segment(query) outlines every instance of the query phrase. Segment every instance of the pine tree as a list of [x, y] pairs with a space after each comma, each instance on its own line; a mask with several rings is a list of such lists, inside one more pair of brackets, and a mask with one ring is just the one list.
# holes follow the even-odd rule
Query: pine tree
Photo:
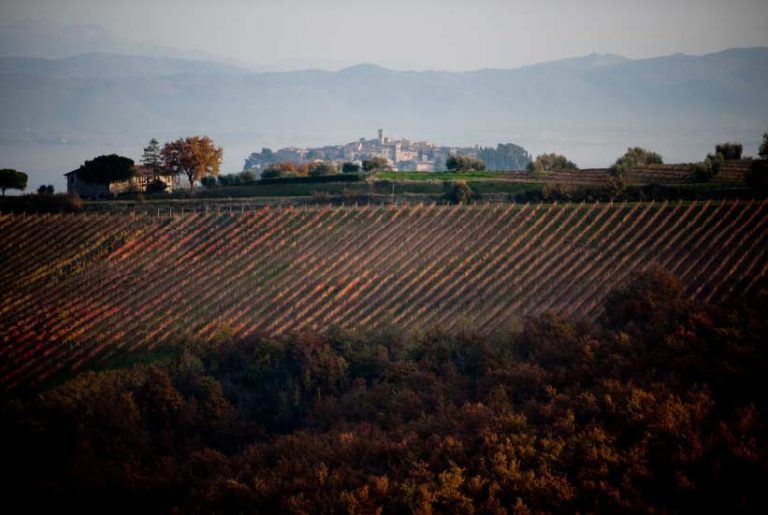
[[157, 177], [161, 173], [163, 164], [161, 153], [161, 149], [158, 141], [156, 138], [152, 138], [147, 147], [144, 147], [141, 162], [146, 168], [152, 172], [153, 177]]
[[762, 159], [768, 159], [768, 131], [767, 131], [763, 134], [761, 146], [760, 144], [758, 155]]

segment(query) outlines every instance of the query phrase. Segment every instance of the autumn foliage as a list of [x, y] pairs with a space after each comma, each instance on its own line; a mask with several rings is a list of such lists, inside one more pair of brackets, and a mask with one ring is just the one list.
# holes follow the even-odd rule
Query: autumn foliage
[[52, 507], [97, 511], [205, 513], [449, 513], [618, 512], [711, 513], [764, 512], [767, 456], [765, 376], [768, 366], [768, 328], [764, 302], [720, 308], [692, 304], [684, 299], [674, 277], [653, 268], [609, 296], [600, 324], [564, 320], [553, 315], [527, 319], [520, 330], [485, 336], [463, 331], [447, 334], [436, 330], [405, 334], [391, 327], [365, 334], [331, 329], [327, 334], [300, 333], [285, 339], [234, 340], [223, 330], [215, 343], [188, 343], [158, 352], [155, 363], [85, 374], [39, 395], [7, 401], [2, 409], [2, 450], [6, 470], [12, 470], [7, 501], [21, 502], [30, 510]]
[[166, 143], [160, 152], [165, 170], [174, 175], [185, 175], [189, 182], [190, 190], [194, 189], [194, 183], [207, 175], [218, 176], [223, 157], [223, 149], [216, 146], [209, 136], [191, 136]]

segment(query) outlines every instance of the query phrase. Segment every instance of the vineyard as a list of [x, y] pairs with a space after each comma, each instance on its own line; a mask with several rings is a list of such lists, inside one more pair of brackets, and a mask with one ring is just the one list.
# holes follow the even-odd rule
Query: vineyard
[[716, 302], [756, 291], [768, 275], [768, 207], [764, 201], [726, 202], [438, 206], [434, 205], [289, 208], [263, 208], [242, 213], [188, 213], [184, 215], [103, 214], [0, 216], [0, 288], [3, 293], [0, 303], [0, 390], [44, 382], [61, 373], [108, 361], [119, 355], [189, 336], [212, 340], [228, 335], [248, 337], [258, 334], [281, 335], [304, 329], [321, 329], [329, 325], [368, 328], [391, 324], [407, 328], [439, 326], [448, 329], [471, 326], [488, 333], [517, 323], [526, 315], [552, 311], [562, 315], [595, 318], [609, 289], [654, 262], [677, 274], [691, 299]]
[[[633, 185], [656, 184], [670, 185], [691, 183], [696, 182], [691, 164], [662, 164], [660, 165], [648, 165], [638, 166], [626, 174], [625, 179], [627, 184]], [[587, 186], [604, 186], [610, 175], [610, 171], [606, 169], [583, 169], [581, 170], [557, 170], [541, 173], [539, 179], [548, 183], [569, 184]], [[722, 165], [718, 174], [711, 178], [711, 182], [719, 184], [744, 184], [750, 165], [750, 161], [727, 161]], [[521, 171], [519, 181], [531, 179], [525, 178]]]
[[[456, 179], [472, 181], [481, 181], [486, 180], [528, 183], [535, 182], [580, 186], [605, 186], [611, 175], [609, 168], [587, 168], [578, 170], [562, 169], [539, 172], [533, 175], [526, 171], [490, 172], [469, 172], [465, 174], [458, 173]], [[689, 184], [697, 182], [692, 165], [687, 163], [680, 164], [664, 164], [640, 165], [625, 173], [624, 179], [628, 185], [646, 185], [650, 184], [669, 185]], [[751, 160], [729, 160], [722, 163], [717, 175], [711, 178], [710, 182], [722, 185], [737, 185], [744, 184], [752, 162]], [[376, 179], [416, 181], [439, 181], [443, 177], [454, 180], [450, 173], [442, 174], [427, 172], [384, 172], [375, 174]]]

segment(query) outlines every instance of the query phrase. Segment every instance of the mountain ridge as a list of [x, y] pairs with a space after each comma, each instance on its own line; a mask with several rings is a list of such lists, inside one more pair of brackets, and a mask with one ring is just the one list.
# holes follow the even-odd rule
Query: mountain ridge
[[[285, 59], [271, 63], [253, 64], [240, 63], [200, 50], [187, 50], [151, 43], [130, 41], [113, 34], [96, 23], [65, 25], [43, 18], [27, 18], [13, 22], [0, 25], [0, 57], [25, 57], [49, 59], [71, 58], [91, 54], [100, 54], [203, 61], [227, 65], [255, 72], [279, 73], [297, 71], [318, 70], [336, 72], [368, 65], [392, 71], [412, 71], [416, 70], [393, 69], [374, 63], [348, 63], [326, 59]], [[611, 53], [593, 53], [562, 58], [514, 67], [496, 67], [456, 71], [425, 69], [416, 71], [456, 73], [471, 73], [487, 70], [515, 70], [552, 65], [563, 66], [568, 65], [602, 67], [629, 61], [633, 62], [672, 57], [679, 55], [693, 57], [717, 54], [734, 50], [768, 49], [768, 47], [743, 47], [704, 54], [684, 54], [680, 53], [640, 58], [631, 58]]]

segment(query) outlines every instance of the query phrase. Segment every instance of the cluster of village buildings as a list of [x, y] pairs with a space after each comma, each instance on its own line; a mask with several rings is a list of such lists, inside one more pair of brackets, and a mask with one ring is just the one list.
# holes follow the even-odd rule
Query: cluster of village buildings
[[275, 151], [265, 148], [260, 152], [255, 152], [246, 158], [244, 169], [259, 171], [272, 163], [290, 161], [298, 164], [305, 162], [318, 160], [334, 162], [340, 167], [343, 162], [350, 162], [361, 164], [363, 160], [375, 157], [386, 159], [392, 169], [398, 171], [444, 171], [447, 159], [452, 155], [463, 155], [476, 157], [478, 147], [456, 147], [440, 146], [424, 141], [414, 142], [406, 139], [392, 140], [385, 136], [383, 129], [378, 129], [378, 137], [371, 139], [361, 138], [357, 141], [345, 144], [311, 148], [286, 147]]

